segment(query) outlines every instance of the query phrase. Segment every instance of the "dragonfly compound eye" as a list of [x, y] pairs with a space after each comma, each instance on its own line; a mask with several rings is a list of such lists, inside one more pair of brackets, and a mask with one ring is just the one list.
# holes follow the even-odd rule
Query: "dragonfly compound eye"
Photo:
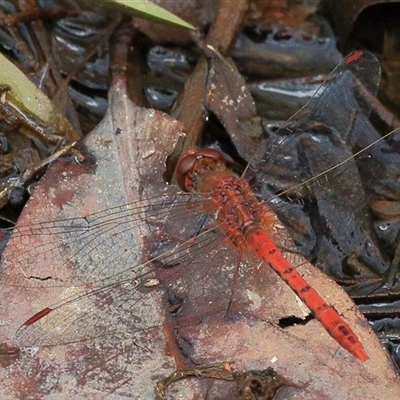
[[192, 149], [187, 152], [180, 160], [177, 165], [175, 174], [178, 185], [182, 190], [186, 192], [190, 192], [193, 186], [192, 182], [193, 172], [197, 162], [201, 160], [208, 159], [211, 161], [220, 163], [225, 164], [225, 159], [223, 155], [218, 151], [214, 149], [208, 148], [202, 149]]

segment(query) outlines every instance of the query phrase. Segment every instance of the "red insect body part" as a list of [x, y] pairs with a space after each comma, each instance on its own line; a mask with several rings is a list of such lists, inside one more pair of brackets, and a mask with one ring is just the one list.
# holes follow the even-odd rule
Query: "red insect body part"
[[356, 51], [354, 52], [348, 56], [345, 60], [348, 63], [352, 63], [358, 60], [364, 53], [363, 51]]
[[[186, 192], [190, 192], [193, 188], [193, 181], [197, 179], [199, 171], [201, 170], [200, 163], [206, 168], [212, 167], [215, 172], [217, 170], [222, 171], [226, 169], [225, 159], [219, 151], [210, 148], [200, 149], [201, 150], [193, 149], [189, 150], [180, 160], [176, 168], [175, 176], [179, 187]], [[192, 169], [195, 164], [196, 166], [196, 170]], [[198, 174], [195, 176], [195, 171]]]
[[340, 345], [362, 361], [366, 361], [369, 357], [356, 335], [349, 326], [339, 315], [334, 308], [327, 304], [321, 297], [288, 262], [279, 251], [267, 233], [262, 229], [255, 227], [245, 233], [247, 244], [259, 257], [269, 264], [300, 298], [314, 314], [328, 332]]

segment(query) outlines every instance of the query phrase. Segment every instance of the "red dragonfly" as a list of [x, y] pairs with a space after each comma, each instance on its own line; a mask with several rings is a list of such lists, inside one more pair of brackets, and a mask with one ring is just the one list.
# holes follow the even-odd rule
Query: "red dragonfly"
[[[65, 266], [73, 265], [73, 276], [66, 279], [72, 285], [85, 285], [86, 292], [45, 308], [27, 320], [16, 332], [15, 341], [19, 346], [49, 346], [75, 342], [99, 336], [116, 328], [122, 320], [133, 319], [142, 327], [146, 318], [140, 310], [145, 303], [147, 294], [162, 287], [168, 291], [171, 309], [178, 317], [183, 311], [190, 312], [191, 302], [183, 300], [185, 296], [208, 305], [211, 290], [231, 293], [230, 304], [234, 301], [234, 290], [207, 281], [207, 272], [204, 268], [203, 256], [218, 253], [221, 246], [227, 254], [235, 248], [240, 255], [250, 249], [262, 260], [273, 268], [304, 302], [333, 338], [347, 350], [362, 361], [368, 360], [368, 355], [352, 329], [326, 301], [314, 290], [285, 258], [271, 237], [274, 224], [277, 218], [273, 210], [280, 207], [278, 195], [271, 195], [261, 200], [250, 187], [254, 169], [276, 177], [291, 157], [288, 152], [297, 138], [305, 132], [311, 132], [310, 140], [317, 141], [339, 133], [351, 136], [349, 140], [361, 133], [374, 130], [368, 121], [372, 105], [367, 95], [375, 95], [379, 79], [379, 63], [373, 55], [359, 51], [348, 56], [331, 74], [306, 106], [297, 113], [269, 138], [268, 150], [261, 149], [251, 161], [251, 165], [241, 179], [228, 170], [224, 159], [218, 151], [210, 149], [189, 151], [180, 161], [177, 170], [177, 179], [183, 191], [194, 191], [193, 195], [176, 194], [163, 196], [147, 206], [140, 202], [127, 204], [80, 218], [32, 224], [15, 228], [13, 235], [22, 238], [28, 246], [30, 236], [45, 235], [47, 243], [42, 247], [28, 250], [23, 254], [6, 260], [14, 266], [5, 265], [4, 281], [14, 286], [55, 286], [65, 280], [62, 276], [51, 279], [29, 270], [29, 259], [34, 258], [49, 262], [57, 251], [67, 256]], [[327, 162], [313, 177], [298, 176], [299, 182], [291, 193], [322, 191], [322, 181], [341, 183], [350, 163], [369, 156], [368, 150], [377, 139], [362, 137], [364, 151]], [[140, 263], [136, 253], [143, 244], [133, 244], [132, 224], [139, 227], [144, 221], [155, 227], [154, 231], [160, 233], [160, 223], [175, 222], [186, 238], [168, 242], [169, 249], [153, 247], [149, 257]], [[238, 273], [234, 267], [229, 273], [233, 276], [228, 282], [233, 286]], [[259, 193], [268, 185], [262, 180], [254, 186]], [[55, 249], [51, 242], [55, 237], [62, 242], [61, 248]], [[107, 319], [99, 318], [99, 310], [106, 310]], [[96, 250], [100, 242], [107, 251], [100, 253]], [[281, 188], [279, 196], [289, 193]]]

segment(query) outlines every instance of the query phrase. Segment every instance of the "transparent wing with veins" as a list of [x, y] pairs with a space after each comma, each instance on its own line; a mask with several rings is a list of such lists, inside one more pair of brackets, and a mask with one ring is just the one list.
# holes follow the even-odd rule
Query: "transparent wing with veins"
[[[294, 213], [302, 213], [303, 205], [295, 206], [296, 201], [318, 210], [321, 222], [319, 239], [310, 230], [306, 233], [310, 244], [302, 244], [305, 256], [316, 247], [326, 249], [322, 260], [316, 263], [325, 271], [345, 280], [353, 278], [340, 269], [342, 263], [344, 269], [356, 270], [355, 274], [361, 274], [358, 268], [359, 262], [367, 266], [364, 273], [370, 276], [383, 274], [388, 266], [371, 237], [369, 222], [365, 217], [368, 213], [366, 205], [374, 193], [391, 195], [382, 177], [388, 177], [391, 167], [399, 164], [399, 155], [381, 136], [368, 119], [373, 108], [373, 101], [378, 89], [380, 74], [380, 64], [373, 54], [360, 51], [351, 54], [339, 64], [309, 102], [291, 118], [276, 132], [268, 138], [266, 146], [257, 151], [246, 174], [249, 179], [257, 171], [254, 190], [262, 198], [270, 202], [282, 221], [288, 220], [287, 211], [289, 202]], [[295, 240], [304, 243], [304, 232], [300, 232]], [[331, 238], [321, 239], [326, 232]]]
[[[80, 268], [70, 267], [70, 278], [67, 267], [63, 279], [51, 277], [47, 279], [28, 278], [17, 269], [7, 277], [2, 277], [2, 283], [28, 286], [33, 282], [32, 287], [42, 286], [56, 287], [63, 300], [44, 309], [27, 321], [16, 333], [15, 344], [22, 346], [48, 346], [75, 342], [112, 333], [129, 325], [132, 332], [149, 328], [157, 323], [151, 319], [155, 313], [148, 309], [149, 298], [170, 289], [175, 296], [185, 297], [196, 288], [209, 286], [194, 296], [199, 304], [212, 304], [212, 297], [223, 285], [215, 282], [216, 288], [208, 281], [208, 271], [214, 262], [228, 262], [233, 272], [238, 264], [238, 255], [228, 247], [223, 233], [215, 230], [212, 221], [204, 219], [200, 199], [204, 201], [204, 196], [180, 195], [160, 199], [146, 208], [140, 202], [117, 207], [82, 218], [33, 224], [28, 227], [19, 227], [13, 240], [18, 241], [32, 235], [41, 240], [43, 245], [7, 262], [23, 264], [40, 252], [47, 258], [47, 269], [56, 251], [62, 251], [67, 261], [79, 257]], [[154, 240], [146, 239], [146, 244], [150, 250], [147, 261], [137, 262], [135, 253], [143, 249], [130, 247], [128, 241], [135, 233], [134, 229], [147, 222], [153, 228]], [[160, 227], [165, 225], [172, 232], [179, 232], [178, 236], [163, 243]], [[223, 291], [227, 293], [232, 282], [229, 276], [230, 272], [225, 269], [224, 283], [229, 281]], [[58, 239], [47, 247], [46, 241], [54, 237]], [[118, 251], [106, 249], [118, 243]], [[58, 245], [60, 238], [69, 246]], [[190, 309], [190, 302], [186, 302], [185, 308]], [[228, 308], [227, 299], [222, 307]], [[39, 275], [33, 269], [31, 275]], [[106, 253], [99, 255], [100, 248]]]
[[[258, 181], [269, 175], [280, 179], [282, 183], [282, 191], [295, 186], [300, 190], [303, 183], [313, 178], [312, 189], [317, 189], [326, 178], [326, 172], [339, 164], [345, 159], [332, 158], [329, 153], [338, 142], [346, 143], [352, 148], [363, 149], [380, 138], [368, 119], [379, 87], [380, 73], [380, 63], [373, 54], [361, 51], [352, 53], [347, 57], [336, 67], [307, 104], [296, 113], [274, 134], [270, 136], [265, 145], [258, 150], [249, 162], [258, 173]], [[285, 182], [287, 179], [285, 166], [288, 158], [292, 156], [294, 147], [298, 145], [297, 138], [302, 136], [305, 132], [315, 136], [312, 140], [325, 142], [325, 146], [318, 146], [326, 151], [319, 155], [319, 160], [326, 160], [319, 168], [318, 174], [309, 170], [309, 175], [301, 174], [296, 170], [292, 171], [290, 182]], [[299, 145], [308, 146], [318, 145], [305, 141]], [[254, 174], [250, 168], [246, 173], [249, 178]]]
[[[136, 266], [117, 275], [87, 287], [82, 293], [76, 292], [59, 303], [43, 310], [39, 314], [37, 319], [33, 317], [20, 327], [15, 336], [15, 344], [22, 346], [49, 346], [77, 342], [126, 330], [128, 325], [130, 332], [141, 331], [159, 326], [160, 321], [152, 318], [155, 314], [154, 305], [150, 298], [155, 296], [161, 298], [163, 302], [168, 304], [168, 299], [164, 298], [166, 290], [173, 290], [175, 296], [179, 293], [182, 297], [187, 295], [193, 285], [204, 285], [204, 265], [209, 265], [212, 254], [218, 253], [220, 258], [224, 250], [224, 237], [216, 234], [212, 231], [206, 231], [186, 242], [176, 246], [147, 262]], [[203, 304], [209, 303], [206, 292], [201, 299], [198, 295], [196, 300]]]
[[[147, 261], [142, 259], [146, 239], [148, 247], [155, 246], [151, 243], [152, 238], [147, 235], [147, 231], [142, 229], [148, 220], [149, 225], [166, 224], [173, 220], [190, 225], [187, 219], [189, 203], [192, 217], [191, 224], [202, 215], [201, 202], [203, 196], [194, 197], [186, 195], [171, 195], [123, 205], [81, 217], [42, 222], [32, 222], [27, 225], [19, 225], [14, 229], [11, 241], [3, 257], [4, 267], [2, 271], [1, 283], [8, 286], [37, 287], [77, 286], [93, 283], [130, 270], [142, 262]], [[196, 229], [194, 225], [185, 229], [188, 234]], [[49, 272], [49, 263], [54, 265]]]

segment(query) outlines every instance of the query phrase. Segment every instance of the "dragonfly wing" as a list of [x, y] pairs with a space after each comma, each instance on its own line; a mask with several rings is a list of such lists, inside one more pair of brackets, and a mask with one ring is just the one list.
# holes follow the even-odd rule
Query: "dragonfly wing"
[[[301, 213], [308, 224], [306, 228], [297, 228], [293, 236], [311, 259], [325, 271], [341, 279], [367, 278], [384, 273], [389, 268], [373, 238], [373, 234], [366, 218], [368, 211], [366, 204], [374, 193], [386, 191], [379, 179], [388, 171], [387, 165], [398, 165], [399, 154], [393, 154], [388, 143], [382, 141], [374, 143], [382, 137], [372, 125], [369, 118], [380, 77], [379, 61], [372, 54], [365, 52], [355, 52], [345, 58], [326, 80], [309, 102], [274, 134], [270, 135], [263, 155], [261, 150], [255, 155], [255, 168], [258, 172], [255, 190], [263, 198], [268, 201], [283, 221], [290, 204], [298, 204], [296, 212]], [[297, 233], [304, 230], [314, 243], [303, 244]], [[364, 152], [356, 153], [372, 143], [376, 144]], [[365, 182], [375, 183], [375, 187], [366, 187]], [[317, 221], [311, 217], [312, 213], [319, 215]], [[313, 229], [315, 234], [309, 234]]]
[[15, 229], [2, 259], [3, 263], [1, 284], [7, 286], [38, 287], [77, 286], [95, 282], [123, 273], [143, 261], [144, 246], [155, 247], [154, 241], [159, 240], [151, 227], [156, 220], [158, 228], [162, 224], [167, 225], [174, 220], [180, 224], [181, 230], [188, 232], [203, 213], [201, 206], [202, 197], [167, 195], [157, 198], [118, 206], [86, 216], [69, 219], [31, 222], [25, 225], [19, 224]]
[[[355, 52], [346, 57], [332, 72], [316, 92], [306, 105], [285, 122], [283, 126], [270, 136], [265, 146], [257, 151], [251, 161], [254, 168], [268, 171], [276, 165], [285, 155], [285, 148], [292, 146], [295, 135], [314, 130], [321, 124], [328, 128], [333, 129], [345, 138], [353, 131], [356, 123], [368, 128], [367, 132], [371, 131], [368, 119], [373, 106], [371, 99], [375, 98], [379, 86], [380, 74], [380, 63], [372, 53], [366, 52]], [[360, 132], [360, 126], [355, 131]], [[364, 136], [368, 137], [364, 131]], [[275, 162], [270, 163], [271, 159]]]
[[[154, 327], [159, 328], [162, 323], [156, 316], [162, 315], [166, 309], [175, 314], [185, 309], [180, 315], [184, 315], [186, 320], [200, 310], [204, 312], [215, 312], [218, 305], [218, 311], [228, 309], [229, 298], [223, 298], [222, 303], [217, 301], [221, 293], [226, 293], [232, 285], [233, 270], [238, 266], [236, 253], [224, 245], [225, 238], [221, 233], [205, 228], [205, 231], [180, 244], [169, 242], [166, 246], [153, 252], [150, 260], [145, 263], [135, 266], [116, 276], [82, 287], [68, 287], [60, 293], [64, 298], [61, 302], [45, 308], [26, 321], [18, 330], [14, 339], [19, 346], [49, 346], [81, 341], [86, 339], [123, 332], [143, 331]], [[224, 279], [215, 280], [215, 270], [223, 270], [218, 268], [211, 272], [214, 262], [230, 262], [220, 275]]]
[[[89, 338], [94, 338], [125, 330], [129, 317], [132, 332], [140, 328], [144, 329], [152, 323], [148, 320], [151, 315], [156, 315], [156, 312], [147, 314], [143, 308], [145, 295], [140, 295], [136, 288], [140, 285], [131, 278], [121, 282], [111, 282], [104, 286], [85, 293], [77, 294], [55, 305], [45, 308], [25, 322], [18, 330], [13, 338], [15, 344], [21, 347], [40, 346], [52, 346], [82, 341]], [[157, 306], [153, 301], [152, 307]]]

